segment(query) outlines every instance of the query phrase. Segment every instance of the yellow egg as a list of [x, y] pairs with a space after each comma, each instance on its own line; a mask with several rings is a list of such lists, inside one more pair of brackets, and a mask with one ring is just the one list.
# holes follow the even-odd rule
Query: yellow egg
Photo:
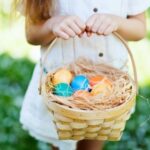
[[69, 70], [65, 69], [61, 69], [57, 71], [54, 75], [52, 81], [54, 85], [61, 83], [66, 83], [70, 84], [70, 83], [72, 80], [73, 76], [71, 72]]
[[91, 93], [93, 96], [101, 94], [106, 95], [110, 94], [110, 93], [112, 90], [112, 84], [110, 80], [106, 79], [104, 80], [98, 84], [95, 85], [92, 89]]

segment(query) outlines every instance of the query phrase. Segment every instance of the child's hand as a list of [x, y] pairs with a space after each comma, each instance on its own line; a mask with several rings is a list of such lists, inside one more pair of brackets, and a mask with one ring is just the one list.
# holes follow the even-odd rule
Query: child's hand
[[79, 17], [75, 16], [57, 16], [55, 17], [54, 17], [50, 19], [49, 28], [52, 33], [56, 36], [67, 40], [68, 39], [72, 37], [75, 37], [76, 35], [80, 36], [81, 33], [84, 32], [86, 26], [85, 25], [85, 24]]
[[107, 14], [96, 14], [92, 15], [87, 21], [86, 24], [87, 28], [86, 29], [88, 37], [89, 35], [90, 37], [91, 33], [96, 33], [100, 35], [108, 35], [117, 30], [119, 26], [119, 23], [116, 21], [115, 16], [114, 16]]

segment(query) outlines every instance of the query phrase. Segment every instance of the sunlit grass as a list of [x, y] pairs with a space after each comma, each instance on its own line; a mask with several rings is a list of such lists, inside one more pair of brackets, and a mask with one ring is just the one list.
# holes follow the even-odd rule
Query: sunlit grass
[[139, 82], [141, 85], [150, 83], [150, 70], [149, 68], [150, 64], [150, 60], [149, 56], [150, 52], [150, 43], [149, 41], [145, 39], [146, 40], [142, 40], [142, 41], [135, 44], [133, 43], [129, 44], [132, 46], [130, 46], [132, 50], [136, 64], [137, 68], [138, 78]]
[[[150, 68], [149, 70], [150, 66], [150, 40], [149, 38], [145, 38], [145, 39], [135, 43], [136, 42], [131, 42], [130, 45], [131, 48], [133, 53], [137, 68], [138, 75], [138, 79], [141, 86], [147, 84], [149, 84], [150, 82]], [[147, 27], [149, 33], [150, 31], [150, 19], [147, 19]]]
[[13, 57], [18, 58], [23, 57], [27, 57], [33, 61], [37, 61], [39, 58], [39, 47], [32, 46], [27, 43], [25, 37], [24, 24], [24, 20], [23, 18], [14, 23], [7, 28], [1, 31], [0, 32], [0, 53], [2, 53], [6, 52], [12, 56]]

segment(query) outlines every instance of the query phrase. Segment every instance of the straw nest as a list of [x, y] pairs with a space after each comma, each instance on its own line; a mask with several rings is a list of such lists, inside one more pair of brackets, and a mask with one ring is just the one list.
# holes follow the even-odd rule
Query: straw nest
[[53, 94], [52, 89], [53, 89], [52, 78], [54, 74], [55, 73], [48, 73], [44, 82], [45, 91], [47, 99], [58, 104], [74, 109], [87, 110], [103, 110], [113, 108], [119, 106], [128, 101], [132, 99], [136, 91], [136, 87], [134, 82], [130, 76], [126, 73], [120, 70], [105, 64], [101, 64], [95, 63], [93, 61], [83, 58], [79, 58], [74, 62], [64, 67], [70, 70], [74, 75], [80, 74], [85, 75], [89, 78], [96, 75], [102, 75], [107, 77], [112, 83], [112, 90], [107, 92], [109, 92], [109, 94], [102, 94], [94, 96], [76, 95], [75, 93], [73, 96], [69, 97], [61, 97]]

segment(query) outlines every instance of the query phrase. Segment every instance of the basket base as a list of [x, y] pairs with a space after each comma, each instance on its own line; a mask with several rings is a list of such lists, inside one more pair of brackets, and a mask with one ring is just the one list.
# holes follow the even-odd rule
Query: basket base
[[[95, 117], [91, 117], [87, 118], [87, 113], [81, 114], [83, 113], [79, 113], [78, 117], [73, 116], [73, 114], [77, 115], [75, 111], [71, 116], [70, 111], [72, 114], [72, 110], [67, 110], [68, 112], [66, 113], [66, 108], [62, 107], [57, 104], [52, 103], [49, 108], [49, 111], [53, 117], [53, 120], [56, 126], [57, 131], [59, 139], [62, 140], [80, 140], [87, 139], [91, 140], [110, 141], [118, 141], [121, 139], [123, 131], [125, 127], [126, 123], [126, 121], [130, 118], [132, 109], [135, 104], [135, 99], [133, 99], [129, 104], [130, 107], [126, 107], [122, 113], [115, 111], [119, 115], [115, 116], [110, 114], [108, 118], [103, 117], [98, 117], [100, 113], [101, 116], [103, 115], [99, 112], [96, 112], [93, 116]], [[103, 113], [104, 115], [105, 117], [105, 113]]]
[[96, 133], [81, 135], [75, 135], [73, 136], [69, 133], [66, 132], [62, 133], [64, 132], [60, 132], [58, 133], [59, 137], [59, 140], [78, 140], [76, 141], [83, 140], [92, 140], [107, 141], [118, 141], [120, 140], [122, 136], [122, 132], [118, 133], [115, 134], [117, 135], [110, 134], [109, 136], [107, 135], [99, 135]]
[[[59, 119], [55, 117], [54, 122], [57, 128], [58, 135], [60, 140], [80, 140], [87, 139], [91, 140], [110, 141], [118, 141], [121, 139], [122, 135], [122, 131], [124, 130], [126, 122], [126, 120], [121, 119], [114, 121], [109, 121], [107, 122], [103, 121], [99, 121], [99, 123], [98, 125], [98, 121], [90, 121], [84, 122], [86, 121], [77, 120], [73, 120], [73, 122], [70, 122], [70, 120], [67, 120], [68, 122], [64, 122], [56, 119]], [[91, 126], [91, 122], [94, 124], [92, 125]], [[56, 116], [58, 117], [57, 114]], [[87, 123], [88, 122], [89, 122], [89, 124]], [[64, 119], [66, 120], [65, 118]]]

